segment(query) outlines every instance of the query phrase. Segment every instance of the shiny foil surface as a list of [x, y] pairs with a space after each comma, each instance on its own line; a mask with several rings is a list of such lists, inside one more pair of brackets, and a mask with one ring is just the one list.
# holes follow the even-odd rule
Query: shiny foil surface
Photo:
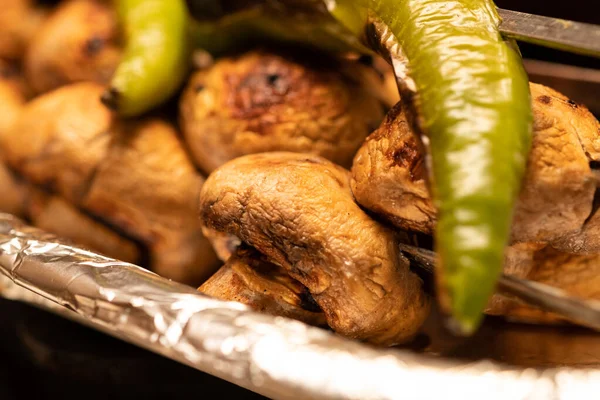
[[[600, 391], [600, 365], [599, 358], [600, 340], [590, 335], [580, 344], [582, 357], [588, 357], [586, 363], [563, 363], [535, 365], [535, 356], [527, 366], [506, 366], [477, 356], [472, 359], [446, 356], [448, 344], [444, 342], [428, 354], [406, 349], [378, 349], [341, 338], [329, 332], [294, 321], [256, 313], [241, 304], [211, 299], [186, 286], [169, 281], [136, 266], [111, 259], [70, 245], [49, 234], [28, 226], [13, 216], [0, 213], [0, 295], [39, 306], [175, 360], [275, 399], [435, 399], [442, 395], [444, 399], [460, 398], [465, 400], [568, 399], [594, 398]], [[530, 339], [538, 343], [545, 337], [550, 346], [573, 356], [569, 343], [560, 335], [554, 342], [542, 333], [532, 336], [529, 330]], [[521, 334], [509, 337], [502, 348], [509, 353], [509, 342], [521, 343], [521, 352], [526, 351]], [[572, 341], [579, 336], [570, 334]]]

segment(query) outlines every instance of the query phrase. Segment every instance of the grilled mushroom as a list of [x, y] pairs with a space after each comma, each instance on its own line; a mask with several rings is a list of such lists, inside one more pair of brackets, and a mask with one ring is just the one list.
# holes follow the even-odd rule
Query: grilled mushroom
[[47, 12], [40, 8], [36, 7], [34, 0], [3, 0], [0, 9], [0, 58], [12, 60], [17, 60], [22, 57], [33, 36], [46, 16]]
[[93, 81], [106, 84], [110, 79], [120, 58], [121, 51], [116, 41], [118, 37], [116, 17], [110, 5], [98, 0], [74, 0], [61, 3], [52, 13], [35, 34], [27, 51], [25, 59], [26, 75], [36, 93], [46, 92], [72, 82], [83, 81]]
[[224, 266], [201, 286], [198, 290], [213, 297], [229, 301], [235, 301], [243, 303], [260, 312], [299, 320], [312, 325], [320, 326], [325, 325], [325, 317], [305, 286], [292, 278], [281, 268], [265, 260], [265, 257], [252, 248], [239, 247]]
[[[586, 221], [591, 213], [597, 181], [589, 163], [600, 159], [600, 124], [586, 108], [576, 104], [557, 92], [541, 85], [531, 84], [534, 115], [534, 136], [525, 179], [515, 214], [512, 234], [514, 242], [544, 242], [558, 245], [590, 225]], [[381, 127], [368, 138], [355, 157], [352, 172], [352, 190], [359, 204], [385, 218], [400, 228], [431, 234], [436, 221], [435, 207], [430, 198], [427, 187], [423, 153], [417, 140], [407, 121], [403, 111], [398, 104], [390, 113]], [[583, 246], [565, 246], [573, 250]], [[600, 250], [600, 241], [595, 250]]]
[[8, 165], [33, 184], [44, 188], [145, 245], [150, 250], [150, 267], [162, 276], [197, 286], [217, 269], [218, 262], [209, 242], [203, 237], [196, 213], [197, 196], [204, 179], [195, 171], [173, 126], [159, 119], [149, 119], [126, 122], [115, 120], [99, 100], [103, 87], [97, 83], [83, 82], [69, 85], [38, 97], [25, 105], [16, 121], [1, 142]]
[[365, 82], [381, 81], [373, 69], [349, 60], [344, 61], [305, 55], [300, 52], [293, 54], [258, 51], [252, 51], [236, 57], [223, 58], [210, 67], [195, 73], [191, 78], [181, 99], [180, 118], [184, 135], [196, 163], [207, 174], [229, 160], [247, 154], [271, 151], [288, 151], [309, 153], [319, 155], [345, 166], [350, 166], [354, 154], [365, 138], [382, 121], [384, 110], [383, 101], [376, 95], [378, 91]]
[[428, 314], [430, 302], [422, 287], [422, 280], [408, 269], [408, 262], [400, 256], [397, 235], [372, 219], [357, 206], [350, 191], [348, 171], [318, 156], [285, 152], [274, 152], [244, 156], [229, 162], [212, 173], [203, 187], [200, 197], [200, 215], [204, 225], [210, 229], [234, 235], [266, 256], [270, 262], [281, 267], [293, 278], [305, 286], [324, 313], [330, 327], [341, 335], [383, 345], [393, 345], [410, 339], [418, 330]]

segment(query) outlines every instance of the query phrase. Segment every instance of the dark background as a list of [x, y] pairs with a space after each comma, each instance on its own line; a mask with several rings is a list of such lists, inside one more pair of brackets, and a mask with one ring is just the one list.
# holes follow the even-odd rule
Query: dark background
[[[95, 400], [108, 398], [115, 400], [143, 397], [148, 400], [171, 398], [220, 398], [259, 399], [257, 395], [153, 354], [23, 304], [0, 300], [0, 400], [11, 400], [33, 398], [51, 398]], [[600, 17], [591, 0], [575, 0], [551, 3], [545, 0], [496, 0], [498, 7], [591, 23], [600, 23]], [[533, 46], [521, 44], [524, 57], [600, 69], [600, 60], [566, 54]]]

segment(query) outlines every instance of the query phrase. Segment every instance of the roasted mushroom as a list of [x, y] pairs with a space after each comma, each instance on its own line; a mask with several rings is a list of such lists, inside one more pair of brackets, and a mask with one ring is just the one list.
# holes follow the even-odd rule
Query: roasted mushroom
[[33, 36], [46, 16], [47, 12], [41, 8], [36, 7], [34, 0], [3, 0], [0, 9], [0, 58], [12, 60], [17, 60], [22, 57]]
[[217, 269], [219, 263], [209, 243], [202, 235], [200, 223], [196, 215], [197, 198], [203, 179], [195, 170], [173, 126], [159, 119], [148, 119], [126, 122], [113, 119], [110, 112], [99, 102], [103, 87], [97, 83], [83, 82], [69, 85], [38, 97], [25, 105], [18, 118], [0, 144], [5, 154], [7, 163], [32, 184], [44, 188], [145, 245], [150, 251], [150, 267], [162, 276], [197, 286]]
[[281, 267], [293, 278], [306, 287], [325, 315], [329, 326], [341, 335], [383, 345], [394, 345], [410, 339], [418, 330], [428, 314], [430, 301], [423, 289], [421, 279], [408, 269], [408, 262], [400, 256], [397, 234], [373, 220], [357, 206], [350, 192], [348, 171], [318, 156], [285, 152], [274, 152], [244, 156], [229, 162], [211, 174], [202, 189], [200, 197], [200, 216], [204, 225], [210, 229], [234, 235], [266, 256], [270, 262]]
[[[589, 255], [573, 254], [561, 252], [549, 246], [541, 246], [537, 248], [533, 247], [528, 250], [529, 254], [529, 259], [521, 255], [520, 266], [507, 271], [523, 278], [542, 283], [561, 289], [573, 296], [586, 299], [600, 300], [600, 254]], [[536, 308], [525, 305], [515, 300], [494, 296], [490, 302], [486, 313], [503, 317], [510, 320], [527, 323], [548, 324], [571, 322], [562, 317], [555, 314], [542, 311]]]
[[116, 17], [110, 4], [97, 0], [72, 0], [60, 4], [42, 25], [33, 38], [26, 54], [25, 61], [26, 75], [36, 93], [46, 92], [72, 82], [83, 81], [93, 81], [101, 83], [108, 83], [120, 59], [121, 51], [117, 43], [118, 35]]
[[354, 154], [368, 134], [377, 127], [383, 117], [384, 106], [371, 82], [378, 80], [381, 88], [381, 80], [373, 69], [356, 62], [329, 59], [313, 55], [252, 51], [239, 56], [220, 59], [213, 66], [195, 73], [191, 78], [181, 99], [180, 118], [184, 135], [196, 163], [207, 174], [229, 160], [247, 154], [274, 151], [304, 152], [322, 156], [344, 166], [350, 166]]
[[325, 325], [325, 316], [312, 298], [306, 287], [292, 278], [281, 268], [265, 260], [265, 257], [253, 249], [241, 247], [231, 256], [226, 264], [215, 274], [204, 283], [198, 290], [210, 296], [229, 301], [236, 301], [247, 305], [259, 312], [295, 319], [312, 325], [321, 326]]
[[[534, 136], [525, 179], [515, 213], [512, 232], [513, 242], [543, 242], [557, 245], [569, 237], [580, 234], [592, 210], [597, 181], [589, 162], [600, 160], [600, 125], [594, 116], [584, 107], [576, 104], [557, 92], [541, 85], [531, 84], [534, 115]], [[358, 203], [388, 220], [400, 228], [430, 234], [436, 221], [435, 206], [431, 201], [427, 187], [423, 153], [401, 107], [397, 105], [390, 113], [381, 127], [368, 138], [362, 148], [357, 152], [352, 169], [352, 189]], [[582, 246], [571, 245], [572, 250]]]

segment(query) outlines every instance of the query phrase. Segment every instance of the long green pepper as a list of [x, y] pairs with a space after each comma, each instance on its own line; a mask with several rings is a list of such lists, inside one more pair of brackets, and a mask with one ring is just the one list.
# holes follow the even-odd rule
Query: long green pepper
[[187, 6], [183, 0], [115, 0], [117, 10], [125, 46], [123, 57], [114, 74], [109, 88], [102, 97], [103, 103], [124, 117], [140, 115], [163, 103], [170, 98], [182, 84], [190, 65], [190, 53]]
[[330, 4], [330, 9], [335, 16], [356, 34], [361, 34], [370, 11], [385, 23], [396, 37], [407, 60], [409, 74], [416, 86], [415, 102], [419, 123], [430, 158], [432, 194], [438, 211], [435, 240], [439, 261], [438, 290], [443, 308], [453, 316], [459, 331], [470, 334], [479, 326], [483, 311], [492, 295], [503, 266], [505, 248], [509, 239], [513, 210], [520, 188], [531, 143], [532, 114], [528, 78], [515, 44], [504, 40], [498, 30], [500, 20], [493, 2], [489, 0], [342, 0]]

